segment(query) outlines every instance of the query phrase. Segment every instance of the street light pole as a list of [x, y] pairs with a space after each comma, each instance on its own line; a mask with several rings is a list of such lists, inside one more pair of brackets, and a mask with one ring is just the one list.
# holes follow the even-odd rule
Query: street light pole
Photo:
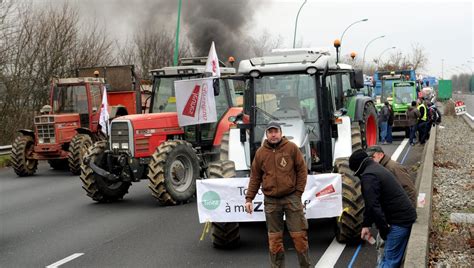
[[295, 24], [294, 35], [293, 48], [295, 48], [296, 37], [297, 27], [297, 26], [299, 15], [304, 5], [306, 4], [307, 0], [305, 0], [300, 7], [296, 17]]
[[347, 27], [346, 28], [343, 32], [340, 39], [341, 47], [340, 51], [342, 55], [342, 43], [344, 35], [349, 28], [355, 24], [362, 22], [365, 22], [369, 20], [366, 18], [358, 21], [356, 21], [354, 22]]
[[180, 23], [180, 16], [181, 12], [182, 0], [179, 0], [178, 3], [178, 9], [177, 24], [176, 37], [174, 53], [173, 62], [174, 66], [177, 66], [178, 64], [179, 45], [179, 41]]
[[441, 78], [443, 81], [444, 77], [444, 59], [441, 59], [441, 64], [442, 62], [441, 66], [442, 70], [441, 71]]
[[385, 52], [391, 49], [396, 49], [396, 47], [395, 46], [391, 47], [390, 47], [381, 52], [380, 54], [377, 61], [377, 67], [379, 66], [381, 57]]
[[363, 59], [362, 66], [362, 70], [364, 70], [365, 61], [365, 57], [366, 51], [369, 45], [373, 42], [378, 39], [384, 38], [386, 36], [384, 35], [380, 36], [379, 36], [375, 38], [370, 41], [369, 41], [364, 50]]

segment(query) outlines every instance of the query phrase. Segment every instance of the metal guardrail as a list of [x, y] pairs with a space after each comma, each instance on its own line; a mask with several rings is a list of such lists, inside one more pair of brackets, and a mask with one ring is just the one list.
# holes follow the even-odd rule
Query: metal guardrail
[[11, 145], [7, 145], [3, 146], [0, 146], [0, 156], [7, 155], [9, 155], [11, 151], [12, 147]]

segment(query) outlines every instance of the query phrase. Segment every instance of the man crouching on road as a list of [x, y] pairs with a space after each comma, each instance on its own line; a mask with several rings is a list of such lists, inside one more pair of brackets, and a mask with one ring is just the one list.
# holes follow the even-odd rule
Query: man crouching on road
[[263, 145], [257, 150], [252, 165], [245, 206], [248, 213], [252, 213], [253, 209], [252, 201], [257, 193], [261, 184], [264, 195], [265, 212], [269, 243], [270, 259], [272, 267], [285, 267], [283, 238], [284, 224], [283, 216], [286, 215], [286, 224], [296, 249], [300, 267], [309, 267], [310, 263], [308, 251], [308, 239], [307, 234], [308, 224], [304, 214], [301, 198], [306, 185], [307, 175], [307, 168], [302, 154], [297, 146], [286, 138], [282, 137], [282, 133], [280, 124], [276, 122], [270, 122], [266, 128], [266, 139]]
[[412, 226], [416, 219], [416, 211], [409, 200], [408, 196], [397, 181], [396, 177], [388, 170], [378, 163], [373, 160], [364, 150], [360, 149], [353, 152], [349, 159], [349, 168], [353, 170], [355, 175], [360, 177], [362, 192], [365, 204], [365, 208], [361, 234], [362, 239], [370, 237], [369, 227], [374, 223], [379, 231], [380, 236], [385, 240], [385, 245], [384, 254], [378, 267], [400, 267], [409, 238]]

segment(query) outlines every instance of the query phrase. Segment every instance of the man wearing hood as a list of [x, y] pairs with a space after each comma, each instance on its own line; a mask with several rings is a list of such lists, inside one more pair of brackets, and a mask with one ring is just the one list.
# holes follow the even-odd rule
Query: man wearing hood
[[350, 169], [354, 171], [356, 176], [359, 176], [361, 182], [362, 192], [365, 204], [364, 218], [362, 226], [361, 237], [363, 239], [371, 236], [369, 229], [374, 223], [379, 231], [380, 235], [385, 241], [384, 255], [378, 267], [399, 267], [401, 264], [412, 226], [416, 219], [416, 210], [412, 205], [408, 196], [397, 181], [394, 175], [381, 165], [373, 160], [362, 148], [353, 152], [349, 159], [349, 163]]
[[283, 238], [284, 224], [283, 216], [286, 216], [286, 225], [294, 244], [299, 262], [300, 267], [310, 267], [310, 261], [308, 251], [308, 239], [307, 234], [308, 224], [304, 214], [301, 198], [306, 185], [307, 175], [307, 168], [302, 154], [297, 146], [285, 137], [283, 137], [280, 124], [276, 122], [270, 122], [266, 128], [266, 139], [263, 145], [256, 152], [252, 165], [245, 206], [248, 213], [252, 213], [253, 209], [252, 203], [261, 185], [264, 196], [265, 212], [268, 235], [271, 267], [285, 267]]

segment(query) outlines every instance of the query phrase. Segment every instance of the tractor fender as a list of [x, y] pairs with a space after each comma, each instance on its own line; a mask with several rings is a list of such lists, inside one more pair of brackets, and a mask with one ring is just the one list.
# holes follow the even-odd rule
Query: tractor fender
[[115, 106], [111, 106], [111, 108], [110, 119], [111, 119], [122, 116], [130, 114], [128, 112], [128, 111], [125, 106], [121, 105], [117, 105]]
[[74, 129], [76, 130], [78, 134], [84, 134], [92, 137], [93, 136], [93, 132], [88, 128], [82, 127]]
[[17, 131], [19, 132], [23, 135], [26, 136], [30, 136], [34, 139], [32, 140], [35, 140], [35, 135], [34, 131], [27, 129], [22, 129]]
[[375, 106], [375, 104], [371, 98], [369, 97], [363, 96], [365, 97], [360, 97], [356, 99], [356, 102], [354, 114], [354, 121], [359, 122], [357, 121], [363, 120], [363, 114], [365, 105], [369, 102], [374, 103], [374, 108]]

